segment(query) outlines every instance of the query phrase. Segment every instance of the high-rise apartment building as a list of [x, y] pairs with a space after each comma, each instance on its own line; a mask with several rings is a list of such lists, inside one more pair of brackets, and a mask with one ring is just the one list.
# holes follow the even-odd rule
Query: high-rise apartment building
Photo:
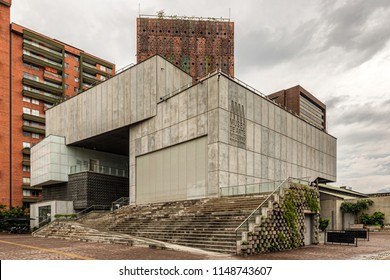
[[137, 63], [142, 62], [156, 54], [160, 55], [186, 72], [191, 75], [194, 81], [207, 75], [217, 70], [219, 70], [233, 77], [234, 75], [234, 23], [228, 19], [218, 18], [204, 18], [168, 16], [159, 15], [161, 16], [140, 16], [137, 20]]
[[45, 110], [67, 98], [77, 94], [89, 87], [112, 76], [115, 70], [115, 65], [62, 42], [48, 37], [14, 23], [10, 24], [10, 14], [11, 0], [0, 0], [0, 72], [1, 76], [0, 85], [0, 203], [10, 206], [23, 206], [28, 207], [30, 203], [36, 202], [41, 197], [41, 187], [30, 187], [30, 148], [45, 137]]

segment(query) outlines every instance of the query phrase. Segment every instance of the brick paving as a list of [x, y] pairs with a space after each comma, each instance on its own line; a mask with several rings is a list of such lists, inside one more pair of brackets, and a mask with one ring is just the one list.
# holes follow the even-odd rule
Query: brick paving
[[379, 232], [370, 234], [370, 241], [363, 241], [359, 240], [358, 247], [342, 245], [313, 245], [289, 251], [262, 254], [253, 256], [219, 255], [195, 252], [191, 252], [191, 248], [188, 252], [179, 251], [154, 249], [143, 247], [131, 247], [123, 245], [94, 243], [45, 238], [34, 238], [29, 235], [22, 235], [0, 234], [0, 260], [51, 260], [80, 259], [119, 260], [208, 260], [212, 259], [225, 260], [255, 260], [259, 259], [272, 260], [338, 260], [375, 259], [390, 260], [390, 232]]

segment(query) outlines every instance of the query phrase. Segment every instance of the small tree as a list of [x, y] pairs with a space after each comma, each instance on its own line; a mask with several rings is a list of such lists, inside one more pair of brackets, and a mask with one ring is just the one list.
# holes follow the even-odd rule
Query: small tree
[[353, 214], [355, 219], [355, 223], [358, 223], [358, 214], [362, 211], [367, 209], [371, 206], [372, 206], [374, 202], [372, 200], [368, 199], [362, 199], [364, 200], [359, 200], [355, 203], [351, 202], [343, 202], [340, 207], [340, 210], [344, 213], [348, 213]]
[[165, 17], [165, 11], [163, 10], [161, 10], [157, 12], [158, 19], [159, 18], [161, 19]]

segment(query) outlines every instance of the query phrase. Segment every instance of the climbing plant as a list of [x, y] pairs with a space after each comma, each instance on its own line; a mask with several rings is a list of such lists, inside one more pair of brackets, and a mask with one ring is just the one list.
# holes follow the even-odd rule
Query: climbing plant
[[320, 204], [318, 203], [318, 199], [313, 197], [310, 192], [309, 188], [305, 187], [305, 198], [309, 208], [311, 211], [317, 213], [320, 209]]
[[344, 213], [349, 213], [354, 215], [355, 216], [355, 220], [356, 224], [358, 222], [357, 215], [362, 211], [367, 209], [371, 206], [372, 206], [374, 202], [372, 200], [368, 199], [361, 199], [363, 200], [359, 200], [356, 202], [343, 202], [340, 207], [340, 210]]

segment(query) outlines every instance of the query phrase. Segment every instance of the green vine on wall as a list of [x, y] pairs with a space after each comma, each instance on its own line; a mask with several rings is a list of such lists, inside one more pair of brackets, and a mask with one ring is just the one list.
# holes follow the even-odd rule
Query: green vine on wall
[[290, 193], [285, 199], [283, 204], [282, 206], [283, 212], [283, 216], [289, 227], [291, 231], [291, 242], [292, 246], [296, 248], [299, 247], [300, 243], [300, 237], [298, 225], [298, 213], [296, 204], [294, 203], [294, 199], [295, 197], [293, 193]]
[[320, 204], [319, 204], [317, 199], [313, 197], [309, 189], [310, 188], [305, 187], [305, 198], [307, 202], [308, 206], [311, 211], [316, 213], [320, 211]]

